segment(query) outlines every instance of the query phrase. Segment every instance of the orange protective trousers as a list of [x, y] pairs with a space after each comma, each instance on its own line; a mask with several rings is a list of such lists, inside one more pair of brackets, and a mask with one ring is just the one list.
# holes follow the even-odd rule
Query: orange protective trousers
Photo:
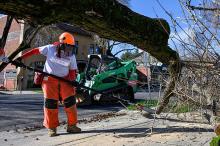
[[[52, 77], [44, 77], [44, 79], [42, 83], [42, 87], [44, 94], [45, 101], [46, 100], [50, 100], [55, 101], [55, 108], [46, 108], [48, 107], [44, 106], [44, 120], [43, 125], [47, 128], [56, 128], [58, 125], [59, 127], [58, 110], [58, 103], [59, 99], [61, 99], [63, 103], [65, 100], [66, 99], [70, 97], [74, 97], [75, 93], [75, 88], [73, 87], [69, 84], [63, 81], [56, 79]], [[67, 117], [67, 121], [68, 125], [73, 125], [77, 123], [77, 111], [75, 101], [74, 104], [67, 108], [64, 104], [64, 109], [66, 113]]]

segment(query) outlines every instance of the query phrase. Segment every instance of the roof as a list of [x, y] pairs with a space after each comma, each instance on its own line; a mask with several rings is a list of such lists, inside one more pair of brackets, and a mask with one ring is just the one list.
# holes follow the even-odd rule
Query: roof
[[146, 76], [148, 76], [149, 72], [149, 68], [137, 66], [136, 69], [141, 73]]
[[86, 36], [92, 36], [92, 33], [85, 30], [81, 28], [80, 27], [65, 23], [60, 23], [56, 24], [57, 27], [62, 30], [65, 31], [72, 33], [75, 33]]
[[[142, 52], [138, 54], [136, 58], [132, 59], [137, 63], [138, 66], [144, 65], [145, 66], [153, 66], [151, 65], [156, 66], [161, 66], [164, 64], [160, 62], [155, 60], [151, 55], [149, 55], [145, 56], [144, 53], [145, 52]], [[149, 61], [150, 58], [150, 63]]]

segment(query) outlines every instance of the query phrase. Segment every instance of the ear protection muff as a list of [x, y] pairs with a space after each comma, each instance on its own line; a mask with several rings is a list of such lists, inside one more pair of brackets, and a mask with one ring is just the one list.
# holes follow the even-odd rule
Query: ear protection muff
[[65, 44], [64, 43], [60, 43], [60, 44], [59, 48], [62, 50], [65, 50]]

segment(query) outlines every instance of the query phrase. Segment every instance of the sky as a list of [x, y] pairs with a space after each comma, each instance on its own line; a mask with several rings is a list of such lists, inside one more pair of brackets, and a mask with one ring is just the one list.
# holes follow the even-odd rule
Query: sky
[[[140, 14], [150, 17], [156, 17], [156, 13], [159, 17], [166, 19], [170, 18], [164, 13], [164, 12], [159, 5], [156, 0], [131, 0], [130, 4], [130, 8], [134, 11]], [[180, 9], [179, 5], [178, 0], [160, 0], [160, 2], [168, 11], [172, 11], [173, 13], [174, 14], [178, 16], [179, 14], [180, 16]]]
[[[164, 11], [157, 2], [157, 0], [131, 0], [130, 4], [130, 8], [134, 11], [145, 16], [151, 17], [153, 18], [157, 18], [157, 17], [165, 19], [171, 26], [171, 20], [170, 18]], [[183, 15], [180, 4], [179, 4], [178, 0], [159, 0], [160, 2], [167, 11], [172, 14], [174, 18], [183, 18]], [[183, 27], [185, 27], [184, 25]]]

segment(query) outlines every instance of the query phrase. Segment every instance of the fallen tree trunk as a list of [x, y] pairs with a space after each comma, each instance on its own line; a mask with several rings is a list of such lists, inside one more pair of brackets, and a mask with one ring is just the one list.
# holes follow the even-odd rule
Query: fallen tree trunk
[[178, 75], [181, 69], [179, 62], [179, 57], [177, 52], [168, 47], [168, 40], [170, 32], [169, 24], [165, 20], [161, 19], [154, 19], [135, 13], [125, 6], [119, 3], [115, 0], [44, 0], [33, 1], [27, 0], [0, 0], [0, 11], [6, 14], [10, 15], [18, 19], [22, 19], [29, 23], [33, 25], [48, 25], [53, 23], [62, 22], [66, 22], [72, 24], [77, 25], [86, 30], [91, 31], [97, 33], [101, 37], [109, 39], [132, 44], [146, 51], [163, 63], [169, 65], [170, 81], [165, 91], [163, 99], [158, 109], [157, 113], [160, 113], [164, 107], [169, 101], [169, 99], [172, 95], [172, 91], [175, 86], [175, 82], [178, 78]]

